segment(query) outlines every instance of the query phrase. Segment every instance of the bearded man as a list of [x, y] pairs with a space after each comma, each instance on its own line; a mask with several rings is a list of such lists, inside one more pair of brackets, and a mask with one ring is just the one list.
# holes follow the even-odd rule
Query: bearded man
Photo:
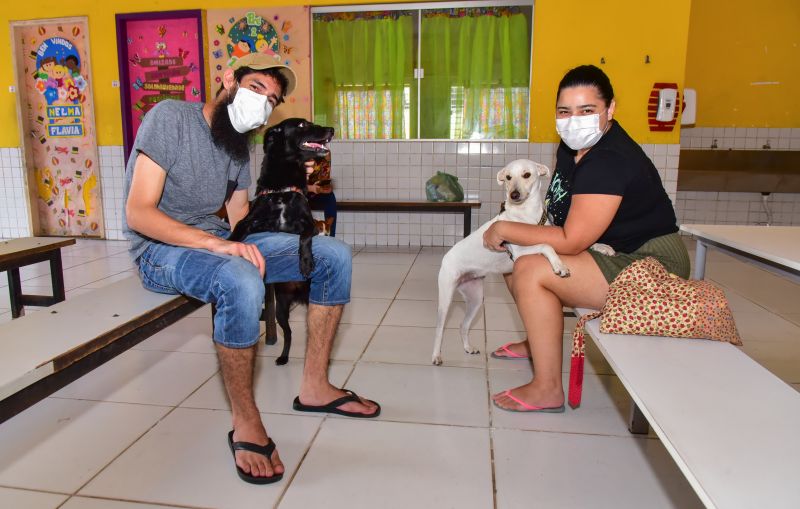
[[[139, 128], [126, 169], [124, 231], [130, 243], [130, 252], [144, 287], [155, 292], [186, 295], [216, 305], [213, 338], [232, 412], [233, 429], [227, 435], [239, 476], [248, 483], [265, 484], [280, 480], [285, 470], [274, 443], [267, 433], [253, 395], [254, 365], [266, 283], [304, 280], [299, 271], [298, 235], [258, 232], [237, 243], [226, 240], [235, 224], [247, 215], [249, 209], [248, 188], [251, 184], [249, 133], [267, 124], [271, 112], [295, 89], [296, 78], [291, 68], [274, 63], [267, 55], [255, 53], [239, 58], [224, 72], [221, 88], [214, 100], [204, 104], [170, 100], [159, 102], [145, 117]], [[330, 237], [316, 237], [313, 243], [314, 269], [311, 275], [306, 359], [298, 397], [294, 401], [295, 410], [368, 418], [380, 415], [379, 404], [329, 384], [327, 372], [332, 344], [344, 308], [350, 297], [352, 262], [350, 247]], [[224, 205], [230, 222], [225, 222], [215, 214]]]

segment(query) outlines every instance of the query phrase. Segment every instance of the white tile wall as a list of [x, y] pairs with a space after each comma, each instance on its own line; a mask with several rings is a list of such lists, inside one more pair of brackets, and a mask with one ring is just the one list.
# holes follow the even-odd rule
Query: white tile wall
[[695, 128], [682, 128], [681, 133], [681, 148], [686, 149], [709, 149], [713, 147], [721, 149], [756, 150], [800, 150], [800, 128], [744, 128], [722, 127], [697, 127]]
[[[496, 183], [496, 173], [513, 159], [526, 158], [554, 167], [556, 144], [512, 141], [483, 142], [429, 141], [336, 141], [331, 143], [332, 157], [332, 176], [337, 199], [425, 199], [425, 182], [437, 171], [445, 171], [458, 177], [467, 198], [479, 199], [483, 206], [472, 214], [473, 230], [498, 213], [504, 190]], [[463, 230], [463, 216], [456, 214], [380, 213], [338, 213], [337, 237], [353, 245], [451, 246], [461, 238]], [[680, 145], [642, 145], [643, 149], [656, 165], [670, 197], [675, 201]], [[252, 169], [255, 175], [263, 154], [258, 146]]]
[[[424, 183], [438, 170], [456, 175], [464, 188], [466, 197], [479, 199], [484, 205], [472, 214], [473, 230], [496, 214], [503, 199], [503, 191], [496, 181], [496, 173], [513, 159], [526, 158], [554, 167], [556, 144], [509, 141], [485, 142], [418, 141], [363, 141], [355, 142], [337, 141], [332, 143], [332, 169], [336, 196], [340, 199], [425, 199]], [[424, 246], [449, 246], [461, 239], [464, 218], [459, 214], [379, 213], [339, 213], [336, 236], [353, 245]], [[107, 239], [122, 239], [121, 219], [124, 167], [121, 146], [104, 146], [100, 148], [101, 178]], [[669, 195], [675, 202], [679, 145], [650, 145], [641, 146], [658, 168]], [[26, 229], [1, 230], [3, 237], [27, 236], [27, 209], [0, 194], [0, 213], [14, 206]], [[258, 144], [251, 151], [252, 195], [263, 156], [262, 147]], [[18, 149], [3, 149], [16, 154], [19, 167]], [[6, 171], [5, 157], [1, 171]], [[12, 192], [8, 196], [20, 194]]]
[[[769, 223], [775, 225], [800, 225], [800, 193], [774, 193], [765, 199], [760, 193], [700, 192], [681, 191], [677, 193], [676, 212], [680, 223], [733, 224], [766, 224], [768, 220], [767, 209], [770, 213]], [[706, 127], [681, 129], [681, 149], [710, 149], [714, 145], [719, 149], [752, 150], [800, 150], [800, 128], [752, 128]]]
[[102, 197], [106, 239], [125, 240], [122, 231], [122, 216], [124, 176], [125, 172], [123, 150], [123, 146], [99, 146], [100, 166], [101, 170], [99, 176], [102, 189]]
[[30, 236], [29, 214], [27, 207], [27, 193], [25, 187], [20, 149], [15, 148], [0, 148], [0, 238], [12, 238]]

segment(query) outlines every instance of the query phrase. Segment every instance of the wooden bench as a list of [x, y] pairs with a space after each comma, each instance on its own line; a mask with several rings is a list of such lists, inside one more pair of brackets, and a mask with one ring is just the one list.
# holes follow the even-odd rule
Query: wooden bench
[[4, 324], [0, 328], [0, 424], [8, 419], [121, 353], [200, 307], [204, 304], [188, 297], [154, 293], [143, 288], [138, 276], [130, 277]]
[[[65, 297], [61, 253], [60, 248], [76, 244], [75, 239], [32, 237], [0, 241], [0, 272], [7, 271], [9, 287], [12, 318], [16, 318], [24, 314], [24, 305], [47, 306], [64, 301]], [[47, 260], [50, 264], [50, 272], [53, 291], [52, 296], [30, 295], [22, 293], [19, 269], [24, 266], [35, 264]]]
[[[414, 212], [463, 213], [463, 236], [467, 237], [471, 231], [471, 213], [472, 209], [480, 208], [482, 202], [475, 200], [469, 200], [458, 202], [440, 202], [397, 200], [336, 200], [337, 211], [366, 212]], [[321, 206], [313, 208], [317, 210], [322, 210]]]
[[[647, 433], [648, 422], [706, 507], [735, 508], [771, 507], [800, 507], [800, 487], [795, 478], [800, 468], [800, 438], [797, 431], [800, 421], [800, 394], [731, 344], [713, 341], [607, 334], [599, 332], [600, 318], [587, 322], [586, 332], [594, 341], [632, 398], [630, 429], [633, 433]], [[592, 311], [585, 309], [575, 309], [576, 315], [581, 316]]]

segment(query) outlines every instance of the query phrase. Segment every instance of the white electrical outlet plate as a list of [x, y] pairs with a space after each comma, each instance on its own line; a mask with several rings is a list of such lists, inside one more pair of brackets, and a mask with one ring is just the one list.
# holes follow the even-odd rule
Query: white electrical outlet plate
[[121, 83], [117, 80], [112, 80], [111, 84], [113, 88], [119, 88], [120, 84]]
[[12, 85], [13, 86], [9, 86], [9, 93], [15, 93], [16, 91], [16, 87]]

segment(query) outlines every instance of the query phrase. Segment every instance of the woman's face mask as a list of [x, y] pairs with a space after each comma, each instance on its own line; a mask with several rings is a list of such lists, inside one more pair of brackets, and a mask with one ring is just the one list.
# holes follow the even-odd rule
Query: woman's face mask
[[600, 114], [593, 114], [591, 115], [574, 115], [567, 118], [556, 118], [556, 125], [557, 130], [564, 143], [573, 150], [581, 150], [589, 148], [593, 146], [599, 141], [605, 131], [600, 128]]
[[236, 131], [240, 133], [246, 133], [267, 123], [272, 111], [272, 106], [267, 97], [245, 88], [240, 87], [236, 93], [233, 101], [227, 107], [231, 123]]

